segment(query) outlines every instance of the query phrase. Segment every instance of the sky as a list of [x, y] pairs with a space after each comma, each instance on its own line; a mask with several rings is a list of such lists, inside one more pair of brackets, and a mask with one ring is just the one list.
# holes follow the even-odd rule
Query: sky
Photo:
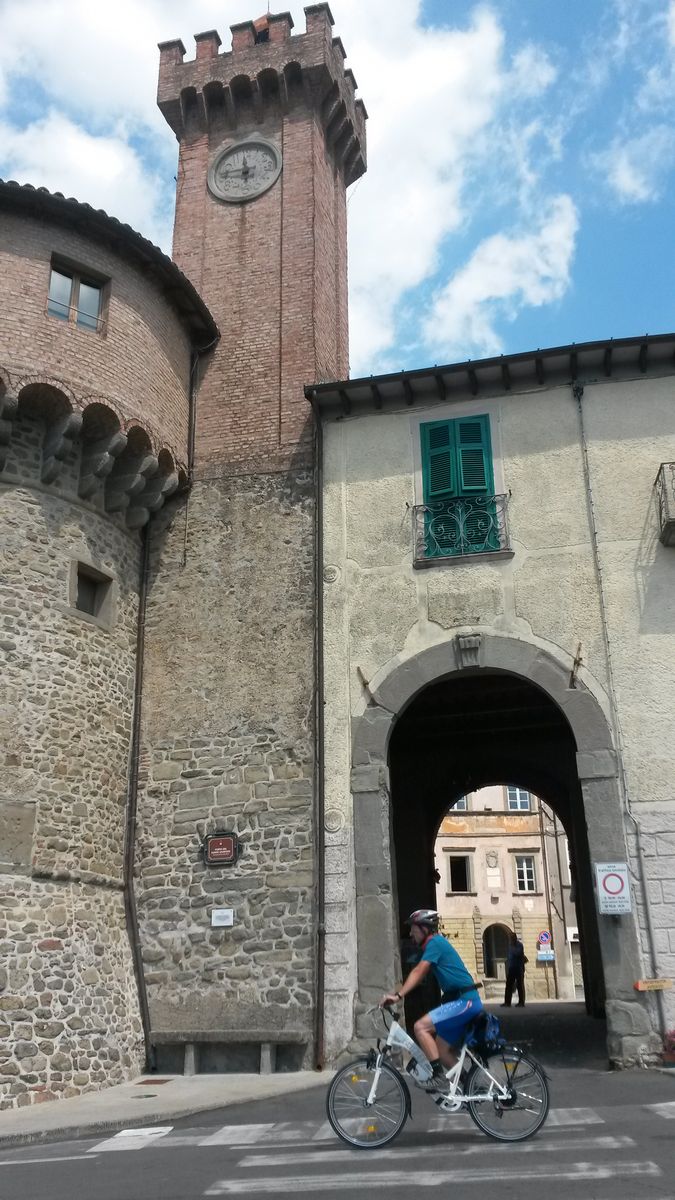
[[[331, 9], [368, 113], [368, 173], [349, 189], [351, 376], [379, 373], [592, 340], [675, 330], [674, 180], [675, 176], [675, 0], [355, 0], [331, 0]], [[159, 41], [181, 37], [191, 59], [195, 34], [216, 27], [229, 50], [229, 25], [264, 13], [267, 0], [0, 0], [0, 177], [49, 188], [107, 210], [170, 253], [177, 145], [155, 104]], [[304, 31], [303, 5], [284, 0], [271, 11], [291, 10], [297, 34]]]

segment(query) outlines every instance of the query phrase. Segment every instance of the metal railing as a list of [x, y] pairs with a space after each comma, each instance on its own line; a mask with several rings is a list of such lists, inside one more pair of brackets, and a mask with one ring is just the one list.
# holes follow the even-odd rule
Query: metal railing
[[655, 488], [660, 528], [659, 539], [665, 546], [675, 546], [675, 463], [661, 463], [655, 482]]
[[506, 552], [510, 550], [507, 520], [508, 494], [486, 496], [467, 496], [413, 507], [414, 565], [419, 566], [430, 566], [437, 560], [491, 553]]

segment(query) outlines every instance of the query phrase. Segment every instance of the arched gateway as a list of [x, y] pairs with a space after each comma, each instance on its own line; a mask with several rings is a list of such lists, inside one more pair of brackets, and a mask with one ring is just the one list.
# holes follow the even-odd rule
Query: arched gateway
[[370, 685], [371, 702], [354, 727], [352, 778], [358, 944], [357, 1034], [361, 1032], [360, 1009], [376, 1001], [398, 955], [400, 915], [410, 903], [432, 902], [432, 875], [423, 866], [427, 833], [438, 825], [440, 803], [447, 808], [454, 794], [507, 778], [540, 794], [554, 807], [567, 829], [577, 864], [578, 905], [586, 948], [585, 984], [589, 1010], [597, 1015], [606, 1012], [609, 1057], [613, 1060], [633, 1059], [652, 1028], [648, 1007], [632, 986], [642, 971], [636, 914], [597, 918], [592, 881], [592, 861], [627, 861], [628, 855], [617, 760], [610, 725], [598, 697], [547, 649], [514, 638], [482, 633], [457, 636], [385, 669]]

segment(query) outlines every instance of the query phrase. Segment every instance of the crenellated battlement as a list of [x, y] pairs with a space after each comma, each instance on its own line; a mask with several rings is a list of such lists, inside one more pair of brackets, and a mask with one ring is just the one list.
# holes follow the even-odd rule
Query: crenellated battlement
[[305, 7], [306, 33], [293, 36], [293, 21], [290, 13], [268, 14], [256, 21], [247, 21], [231, 26], [231, 50], [220, 53], [221, 38], [215, 29], [195, 35], [196, 57], [184, 62], [186, 51], [181, 39], [160, 43], [158, 106], [179, 140], [212, 130], [224, 133], [247, 123], [263, 123], [268, 109], [290, 112], [297, 103], [311, 104], [320, 116], [328, 146], [337, 164], [344, 170], [347, 185], [357, 180], [366, 170], [366, 110], [362, 100], [356, 97], [357, 85], [353, 72], [345, 66], [345, 52], [340, 38], [332, 36], [333, 18], [326, 2]]
[[140, 529], [187, 478], [184, 467], [177, 463], [173, 453], [135, 420], [124, 421], [110, 405], [99, 398], [76, 399], [57, 381], [31, 377], [4, 385], [0, 380], [0, 485], [42, 484], [69, 493], [105, 514], [120, 514], [127, 529]]

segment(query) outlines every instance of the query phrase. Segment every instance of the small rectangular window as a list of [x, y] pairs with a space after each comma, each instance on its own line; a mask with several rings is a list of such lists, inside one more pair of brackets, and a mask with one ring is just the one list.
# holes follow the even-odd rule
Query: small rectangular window
[[463, 855], [450, 855], [448, 863], [449, 883], [449, 890], [452, 892], [466, 893], [470, 891], [470, 863], [469, 856]]
[[107, 614], [108, 603], [112, 582], [111, 578], [87, 564], [77, 563], [75, 608], [82, 612], [98, 618], [105, 618]]
[[51, 265], [47, 311], [50, 316], [96, 331], [102, 328], [103, 301], [105, 284], [94, 280], [62, 265]]
[[515, 855], [517, 890], [520, 892], [536, 892], [536, 882], [534, 856], [526, 855]]
[[526, 790], [510, 785], [507, 788], [507, 807], [509, 811], [531, 811], [531, 800], [530, 793]]
[[467, 811], [468, 805], [467, 797], [463, 796], [456, 800], [450, 807], [450, 811]]

